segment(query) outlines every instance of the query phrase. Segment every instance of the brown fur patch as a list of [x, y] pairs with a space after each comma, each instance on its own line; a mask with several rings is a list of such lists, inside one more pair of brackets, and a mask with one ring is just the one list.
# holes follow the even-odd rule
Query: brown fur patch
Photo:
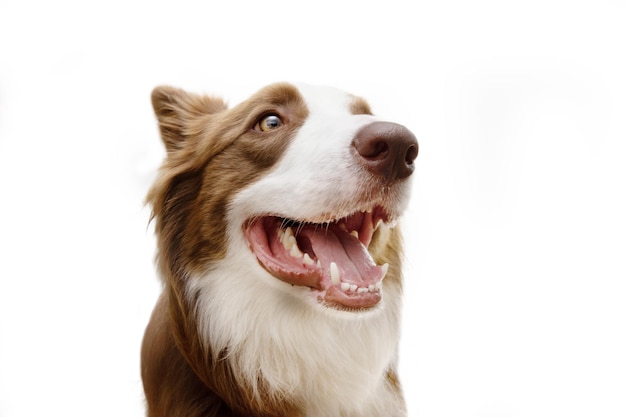
[[[261, 402], [254, 400], [241, 381], [235, 382], [236, 377], [227, 362], [219, 359], [225, 352], [210, 352], [200, 339], [195, 318], [195, 305], [186, 298], [185, 281], [190, 273], [198, 273], [211, 263], [225, 256], [225, 240], [226, 208], [235, 192], [258, 178], [278, 161], [294, 134], [306, 118], [308, 111], [297, 90], [288, 84], [277, 84], [265, 88], [243, 103], [228, 111], [220, 99], [194, 95], [167, 86], [154, 89], [152, 99], [167, 154], [159, 176], [146, 198], [153, 208], [152, 217], [156, 223], [159, 268], [165, 284], [164, 292], [144, 336], [142, 355], [142, 377], [150, 416], [246, 416], [250, 415], [295, 416], [299, 414], [296, 407], [286, 402]], [[253, 129], [259, 118], [269, 112], [279, 114], [285, 125], [276, 131], [262, 132]]]
[[[178, 94], [161, 94], [158, 88], [153, 95], [153, 102], [168, 155], [161, 169], [159, 177], [149, 193], [147, 200], [152, 204], [156, 227], [161, 271], [176, 276], [182, 276], [186, 273], [199, 271], [211, 262], [222, 258], [226, 247], [224, 239], [225, 211], [233, 192], [254, 181], [276, 163], [298, 128], [303, 124], [308, 112], [296, 88], [286, 84], [278, 84], [263, 89], [249, 100], [230, 110], [221, 109], [211, 98]], [[260, 132], [252, 130], [258, 118], [270, 111], [281, 115], [285, 124], [281, 129], [269, 132]]]
[[205, 344], [200, 341], [194, 328], [195, 321], [186, 316], [179, 301], [172, 292], [164, 291], [154, 311], [149, 325], [146, 331], [142, 347], [142, 367], [141, 371], [148, 408], [148, 417], [234, 417], [263, 416], [274, 417], [301, 416], [300, 411], [287, 401], [273, 401], [267, 396], [266, 401], [257, 401], [246, 387], [245, 382], [239, 380], [224, 358], [225, 352], [218, 355], [206, 350]]
[[388, 263], [389, 267], [388, 273], [385, 279], [385, 285], [390, 284], [402, 288], [402, 238], [398, 227], [392, 229], [384, 228], [379, 228], [375, 233], [369, 246], [368, 250], [372, 256], [377, 265]]
[[369, 115], [373, 114], [369, 105], [364, 99], [360, 97], [354, 96], [352, 101], [350, 105], [350, 110], [352, 114], [357, 115], [362, 114]]

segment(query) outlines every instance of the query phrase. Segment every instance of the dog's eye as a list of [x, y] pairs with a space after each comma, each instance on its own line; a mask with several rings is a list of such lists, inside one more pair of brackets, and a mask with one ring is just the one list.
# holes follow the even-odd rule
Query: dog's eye
[[275, 114], [270, 114], [265, 116], [257, 123], [256, 128], [261, 131], [265, 132], [276, 129], [282, 126], [283, 122], [279, 116]]

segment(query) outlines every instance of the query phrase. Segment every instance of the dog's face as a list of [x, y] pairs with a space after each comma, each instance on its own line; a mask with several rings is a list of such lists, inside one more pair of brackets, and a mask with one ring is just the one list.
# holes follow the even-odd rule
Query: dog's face
[[170, 88], [155, 89], [153, 101], [168, 154], [160, 176], [149, 196], [157, 221], [161, 267], [165, 275], [177, 280], [202, 275], [213, 270], [234, 269], [240, 273], [233, 285], [258, 289], [264, 286], [284, 292], [309, 305], [322, 306], [335, 310], [361, 311], [378, 307], [384, 292], [383, 280], [390, 270], [399, 278], [399, 237], [392, 226], [407, 204], [410, 186], [409, 182], [419, 147], [412, 133], [402, 126], [377, 120], [364, 100], [330, 88], [277, 84], [265, 88], [248, 100], [229, 110], [220, 99], [190, 95]]

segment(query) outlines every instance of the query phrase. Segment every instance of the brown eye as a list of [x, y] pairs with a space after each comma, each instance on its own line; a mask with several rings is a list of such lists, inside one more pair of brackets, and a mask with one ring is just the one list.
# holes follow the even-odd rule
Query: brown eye
[[265, 116], [258, 122], [257, 127], [260, 130], [264, 132], [270, 131], [278, 128], [282, 126], [283, 122], [279, 116], [275, 114], [270, 114]]

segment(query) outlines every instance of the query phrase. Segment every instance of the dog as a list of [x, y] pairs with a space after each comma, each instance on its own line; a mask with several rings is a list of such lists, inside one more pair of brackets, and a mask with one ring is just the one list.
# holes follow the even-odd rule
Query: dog
[[151, 99], [167, 154], [148, 196], [157, 238], [157, 267], [164, 287], [145, 332], [141, 355], [141, 374], [149, 417], [266, 416], [312, 417], [317, 416], [406, 416], [406, 409], [396, 367], [401, 314], [401, 238], [397, 221], [407, 205], [419, 145], [413, 133], [402, 125], [377, 119], [364, 99], [330, 87], [276, 83], [264, 88], [230, 110], [222, 99], [165, 86], [154, 88]]

